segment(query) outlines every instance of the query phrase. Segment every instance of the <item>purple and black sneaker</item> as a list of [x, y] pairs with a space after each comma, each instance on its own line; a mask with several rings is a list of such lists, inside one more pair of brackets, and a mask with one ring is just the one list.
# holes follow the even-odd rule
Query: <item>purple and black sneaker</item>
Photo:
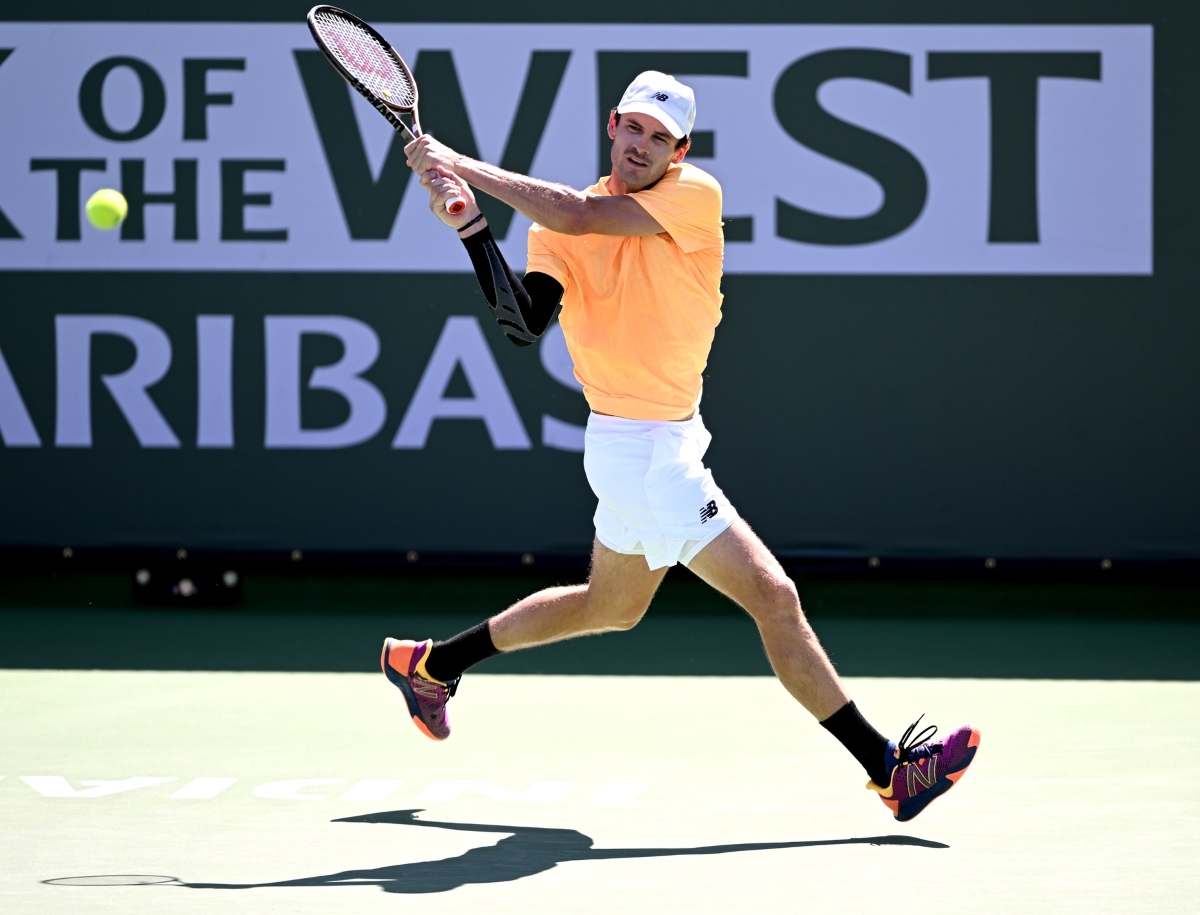
[[447, 700], [454, 695], [461, 677], [446, 683], [435, 679], [428, 674], [425, 667], [432, 645], [432, 640], [416, 641], [387, 638], [384, 643], [380, 666], [390, 682], [400, 690], [406, 702], [410, 716], [421, 731], [433, 740], [445, 740], [450, 734], [451, 730], [446, 709]]
[[931, 741], [937, 729], [930, 725], [909, 742], [913, 732], [919, 723], [920, 717], [905, 732], [898, 744], [889, 741], [887, 753], [889, 785], [883, 788], [869, 780], [866, 786], [880, 795], [883, 802], [900, 822], [911, 820], [924, 810], [929, 803], [946, 792], [959, 780], [973, 760], [981, 738], [981, 730], [969, 725], [962, 726], [940, 741]]

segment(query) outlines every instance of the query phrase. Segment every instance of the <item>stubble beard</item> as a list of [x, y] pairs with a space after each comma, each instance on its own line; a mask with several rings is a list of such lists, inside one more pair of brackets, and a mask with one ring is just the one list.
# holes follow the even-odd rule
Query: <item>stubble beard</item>
[[629, 152], [622, 152], [618, 160], [619, 164], [616, 168], [617, 175], [630, 193], [643, 190], [652, 185], [662, 178], [669, 166], [669, 162], [660, 169], [654, 169], [651, 165], [644, 169], [636, 169], [628, 163]]

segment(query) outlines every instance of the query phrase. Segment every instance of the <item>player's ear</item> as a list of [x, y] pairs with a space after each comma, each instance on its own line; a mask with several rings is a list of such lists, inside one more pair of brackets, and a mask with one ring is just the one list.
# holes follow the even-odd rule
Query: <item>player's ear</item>
[[670, 161], [673, 164], [678, 164], [682, 162], [690, 148], [691, 142], [690, 137], [686, 143], [676, 149]]
[[615, 140], [616, 136], [617, 118], [615, 108], [610, 113], [607, 129], [608, 136], [611, 140]]

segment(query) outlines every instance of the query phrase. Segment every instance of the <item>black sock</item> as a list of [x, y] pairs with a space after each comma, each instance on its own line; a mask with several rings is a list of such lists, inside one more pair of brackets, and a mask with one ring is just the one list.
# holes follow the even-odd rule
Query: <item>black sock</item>
[[870, 725], [851, 701], [820, 723], [843, 744], [860, 763], [874, 782], [883, 788], [888, 785], [885, 761], [888, 740]]
[[491, 638], [488, 620], [445, 641], [435, 641], [425, 666], [427, 673], [439, 681], [447, 682], [459, 676], [468, 668], [499, 653]]

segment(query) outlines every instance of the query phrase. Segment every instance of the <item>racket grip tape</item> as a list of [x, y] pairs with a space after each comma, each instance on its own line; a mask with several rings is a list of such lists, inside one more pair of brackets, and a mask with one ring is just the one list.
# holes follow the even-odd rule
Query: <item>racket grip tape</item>
[[467, 205], [465, 199], [455, 196], [446, 201], [446, 211], [452, 215], [459, 215], [465, 210]]

